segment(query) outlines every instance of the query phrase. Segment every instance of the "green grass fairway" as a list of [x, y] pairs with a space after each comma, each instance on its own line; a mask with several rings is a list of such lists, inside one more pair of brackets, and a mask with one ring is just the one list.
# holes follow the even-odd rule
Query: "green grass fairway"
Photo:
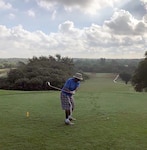
[[[74, 115], [77, 119], [74, 126], [70, 126], [64, 125], [64, 111], [61, 109], [59, 95], [60, 97], [60, 92], [56, 91], [29, 92], [17, 91], [8, 91], [0, 90], [0, 150], [147, 150], [147, 93], [136, 93], [130, 85], [126, 85], [121, 82], [113, 83], [114, 75], [110, 74], [94, 74], [91, 79], [86, 81], [81, 84], [81, 87], [75, 96], [76, 104]], [[27, 112], [31, 113], [29, 117], [25, 116]]]

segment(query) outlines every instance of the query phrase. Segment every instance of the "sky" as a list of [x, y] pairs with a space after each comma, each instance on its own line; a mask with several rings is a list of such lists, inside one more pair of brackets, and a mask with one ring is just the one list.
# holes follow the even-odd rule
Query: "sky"
[[61, 57], [78, 58], [97, 58], [120, 59], [130, 59], [143, 58], [145, 53], [147, 50], [147, 0], [0, 0], [0, 58], [28, 58], [44, 56], [54, 56], [59, 53]]

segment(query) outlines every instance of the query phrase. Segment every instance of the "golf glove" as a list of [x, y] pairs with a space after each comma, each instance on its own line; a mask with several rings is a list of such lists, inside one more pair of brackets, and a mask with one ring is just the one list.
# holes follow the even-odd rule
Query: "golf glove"
[[75, 91], [70, 91], [70, 92], [73, 96], [75, 93]]

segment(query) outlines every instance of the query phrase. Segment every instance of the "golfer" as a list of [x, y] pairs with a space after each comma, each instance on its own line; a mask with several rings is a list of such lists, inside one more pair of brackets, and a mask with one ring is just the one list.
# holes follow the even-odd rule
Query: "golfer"
[[73, 77], [68, 79], [65, 83], [61, 91], [61, 105], [63, 110], [65, 110], [65, 124], [70, 125], [75, 124], [70, 121], [75, 120], [76, 120], [76, 119], [72, 117], [72, 113], [74, 109], [74, 99], [73, 95], [74, 95], [76, 90], [77, 90], [80, 85], [80, 81], [83, 80], [82, 75], [81, 73], [76, 73]]

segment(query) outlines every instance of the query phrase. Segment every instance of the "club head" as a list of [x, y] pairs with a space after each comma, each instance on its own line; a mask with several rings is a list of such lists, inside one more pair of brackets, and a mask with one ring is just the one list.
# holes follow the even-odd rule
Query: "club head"
[[50, 82], [47, 82], [48, 86], [52, 85], [50, 83]]

